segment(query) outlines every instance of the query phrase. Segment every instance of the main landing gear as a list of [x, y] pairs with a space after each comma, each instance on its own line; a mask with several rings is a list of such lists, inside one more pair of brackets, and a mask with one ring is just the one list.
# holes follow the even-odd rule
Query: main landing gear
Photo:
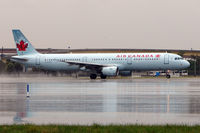
[[[97, 78], [97, 74], [90, 74], [90, 79], [96, 79]], [[106, 79], [108, 77], [105, 75], [101, 74], [100, 77], [102, 79]]]
[[169, 79], [171, 78], [171, 75], [170, 74], [166, 74], [166, 78]]

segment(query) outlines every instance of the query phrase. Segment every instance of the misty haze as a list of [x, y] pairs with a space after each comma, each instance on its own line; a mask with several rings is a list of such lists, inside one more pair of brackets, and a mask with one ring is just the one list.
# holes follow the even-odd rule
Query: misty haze
[[0, 29], [0, 46], [7, 48], [15, 48], [15, 47], [11, 31], [13, 29], [21, 29], [36, 48], [61, 48], [65, 49], [70, 46], [72, 48], [144, 48], [153, 49], [157, 48], [166, 49], [187, 49], [185, 50], [193, 49], [200, 50], [200, 7], [200, 0], [152, 0], [80, 0], [19, 0], [16, 1], [12, 0], [0, 0], [0, 18], [1, 22]]

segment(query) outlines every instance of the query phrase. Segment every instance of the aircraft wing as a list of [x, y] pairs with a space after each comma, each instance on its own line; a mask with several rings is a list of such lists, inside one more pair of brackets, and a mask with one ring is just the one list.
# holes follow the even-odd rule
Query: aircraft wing
[[114, 66], [112, 65], [106, 65], [94, 63], [85, 62], [73, 61], [64, 61], [64, 62], [69, 64], [72, 65], [79, 65], [80, 67], [84, 67], [88, 69], [99, 69], [103, 67]]

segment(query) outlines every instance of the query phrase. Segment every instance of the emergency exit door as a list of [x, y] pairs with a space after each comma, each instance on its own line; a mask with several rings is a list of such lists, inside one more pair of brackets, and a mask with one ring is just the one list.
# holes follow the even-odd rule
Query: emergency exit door
[[82, 60], [82, 62], [87, 62], [87, 57], [83, 57]]
[[127, 64], [130, 65], [132, 64], [132, 59], [133, 58], [129, 57], [127, 59]]

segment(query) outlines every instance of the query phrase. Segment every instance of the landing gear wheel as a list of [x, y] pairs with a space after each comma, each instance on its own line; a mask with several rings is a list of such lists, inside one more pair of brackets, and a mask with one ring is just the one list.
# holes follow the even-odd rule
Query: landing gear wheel
[[106, 79], [107, 77], [108, 76], [102, 74], [100, 75], [101, 79]]
[[171, 77], [168, 73], [166, 76], [167, 79], [171, 78]]
[[97, 77], [97, 75], [95, 74], [91, 74], [90, 77], [90, 79], [96, 79]]

